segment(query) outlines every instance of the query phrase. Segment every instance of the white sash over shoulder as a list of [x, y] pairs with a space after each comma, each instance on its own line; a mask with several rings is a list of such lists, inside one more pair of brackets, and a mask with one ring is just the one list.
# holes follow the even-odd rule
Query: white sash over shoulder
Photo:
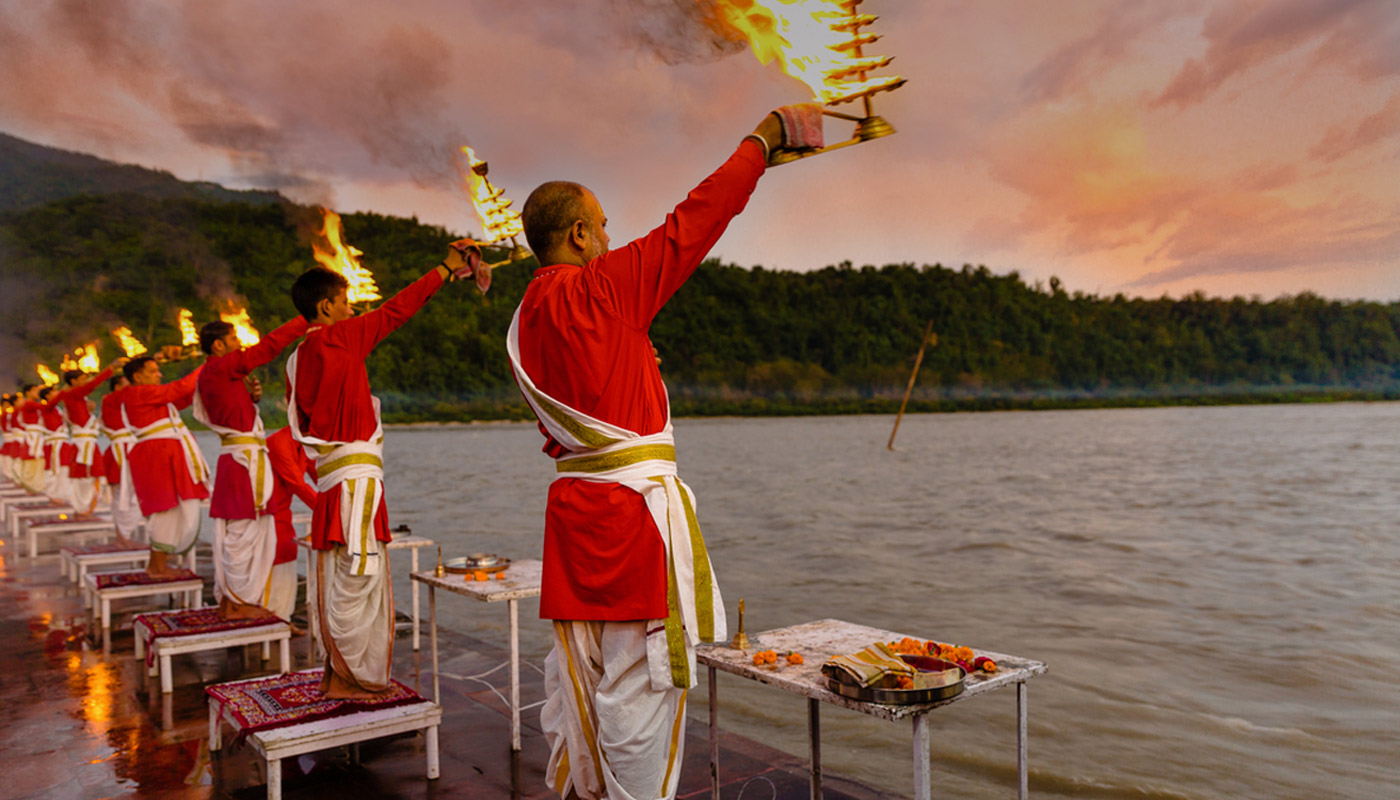
[[673, 433], [669, 419], [663, 431], [645, 436], [587, 415], [543, 393], [524, 370], [519, 357], [519, 308], [517, 308], [507, 336], [507, 350], [516, 377], [530, 406], [552, 437], [570, 452], [556, 460], [557, 479], [574, 479], [621, 484], [641, 494], [666, 548], [668, 619], [649, 621], [647, 641], [649, 670], [653, 687], [659, 690], [669, 686], [689, 688], [695, 685], [694, 646], [700, 642], [723, 641], [728, 635], [723, 602], [698, 522], [694, 495], [677, 474]]
[[134, 437], [127, 428], [114, 429], [107, 427], [104, 422], [102, 429], [109, 439], [112, 455], [118, 466], [118, 482], [116, 494], [113, 501], [113, 509], [121, 511], [126, 511], [136, 507], [136, 500], [132, 483], [128, 453], [130, 448], [134, 443]]
[[95, 464], [98, 447], [98, 437], [99, 419], [94, 410], [89, 409], [89, 415], [86, 424], [78, 425], [69, 421], [71, 438], [77, 449], [74, 463], [86, 466], [91, 469]]
[[194, 482], [204, 486], [206, 490], [210, 489], [210, 469], [191, 432], [182, 420], [179, 410], [173, 403], [167, 403], [167, 417], [159, 419], [143, 427], [137, 428], [131, 424], [125, 404], [122, 408], [123, 420], [134, 436], [133, 446], [146, 441], [166, 439], [179, 441], [189, 475]]
[[304, 446], [308, 455], [316, 459], [318, 492], [325, 492], [339, 484], [346, 484], [340, 495], [342, 525], [354, 575], [377, 575], [381, 568], [379, 557], [383, 549], [370, 544], [375, 535], [375, 524], [383, 494], [383, 433], [379, 398], [371, 397], [377, 427], [371, 441], [340, 442], [323, 440], [300, 431], [296, 400], [296, 376], [300, 344], [287, 360], [286, 371], [289, 391], [288, 418], [293, 437]]
[[272, 496], [275, 482], [271, 473], [264, 426], [256, 406], [254, 406], [254, 425], [251, 431], [241, 431], [212, 423], [204, 406], [200, 393], [197, 389], [193, 398], [192, 411], [195, 418], [219, 435], [221, 447], [220, 453], [229, 455], [247, 470], [256, 516], [261, 516]]

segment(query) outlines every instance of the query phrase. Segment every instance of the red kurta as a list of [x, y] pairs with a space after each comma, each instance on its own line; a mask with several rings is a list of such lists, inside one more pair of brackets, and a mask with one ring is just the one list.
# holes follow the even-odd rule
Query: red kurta
[[[92, 415], [88, 400], [89, 395], [111, 376], [113, 368], [109, 366], [87, 383], [71, 387], [64, 392], [62, 399], [70, 425], [74, 427], [81, 427], [87, 424]], [[72, 448], [72, 455], [67, 462], [70, 466], [70, 478], [91, 478], [88, 465], [76, 462], [77, 445], [71, 443], [65, 445], [65, 449]], [[95, 454], [92, 470], [94, 474], [101, 474], [105, 470]]]
[[282, 563], [297, 560], [296, 532], [292, 520], [291, 503], [293, 496], [299, 498], [310, 508], [315, 508], [318, 495], [314, 486], [303, 479], [308, 476], [313, 482], [317, 479], [314, 462], [306, 456], [304, 449], [292, 436], [290, 428], [283, 428], [267, 438], [269, 460], [275, 479], [273, 493], [266, 511], [274, 516], [277, 535], [277, 553], [274, 563]]
[[[42, 427], [50, 434], [59, 433], [66, 434], [61, 404], [65, 391], [56, 391], [39, 404]], [[53, 447], [49, 445], [43, 445], [43, 454], [46, 470], [53, 471], [59, 466], [71, 466], [76, 448], [66, 442], [59, 445], [59, 465], [54, 465], [53, 460]]]
[[[0, 416], [0, 431], [7, 435], [16, 425], [16, 411], [12, 408], [3, 410], [3, 416]], [[15, 458], [23, 458], [23, 447], [16, 441], [5, 441], [0, 447], [0, 455]]]
[[[584, 266], [554, 265], [538, 269], [521, 302], [519, 338], [521, 365], [544, 393], [596, 418], [648, 436], [666, 428], [669, 404], [647, 333], [653, 318], [700, 264], [735, 215], [742, 211], [766, 166], [761, 147], [747, 139], [726, 162], [695, 189], [655, 231]], [[619, 484], [567, 479], [551, 483], [546, 512], [540, 616], [549, 619], [604, 620], [659, 619], [667, 616], [664, 544], [640, 494]], [[545, 452], [557, 458], [564, 450], [546, 434]]]
[[[122, 414], [122, 399], [128, 387], [124, 387], [109, 392], [103, 396], [100, 405], [101, 426], [110, 431], [121, 431], [126, 429]], [[114, 453], [114, 447], [109, 446], [104, 452], [103, 459], [108, 483], [114, 487], [119, 486], [121, 479], [121, 472]]]
[[[257, 409], [244, 380], [251, 372], [275, 359], [286, 347], [305, 332], [307, 324], [304, 318], [297, 316], [265, 336], [256, 344], [246, 349], [219, 357], [209, 356], [197, 381], [197, 392], [211, 423], [239, 431], [252, 432], [257, 416]], [[234, 519], [253, 519], [257, 514], [247, 469], [230, 454], [221, 453], [218, 458], [210, 511], [211, 518]]]
[[[130, 452], [130, 463], [133, 486], [144, 517], [176, 507], [181, 500], [209, 498], [209, 491], [191, 476], [181, 442], [174, 439], [152, 439], [135, 443]], [[167, 384], [145, 385], [131, 385], [124, 392], [123, 403], [127, 419], [133, 431], [169, 417], [167, 405], [173, 403], [179, 409], [189, 407], [201, 368], [177, 381]]]
[[28, 431], [43, 429], [41, 406], [38, 401], [28, 402], [18, 411], [19, 430], [26, 436], [26, 440], [21, 442], [17, 456], [22, 459], [30, 459], [42, 457], [43, 453], [37, 448], [31, 448], [28, 443]]
[[[435, 269], [402, 290], [375, 310], [332, 325], [311, 327], [297, 352], [296, 400], [298, 423], [303, 434], [327, 441], [368, 441], [374, 436], [377, 426], [365, 361], [375, 346], [414, 315], [442, 285], [443, 281]], [[313, 511], [312, 540], [316, 549], [329, 549], [332, 544], [344, 544], [340, 515], [340, 485], [318, 495]], [[391, 541], [386, 504], [382, 498], [376, 520], [376, 539], [385, 542]]]

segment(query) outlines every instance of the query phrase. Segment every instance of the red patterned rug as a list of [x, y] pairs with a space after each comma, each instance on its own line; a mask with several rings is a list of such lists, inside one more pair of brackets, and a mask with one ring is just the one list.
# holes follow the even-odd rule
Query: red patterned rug
[[336, 700], [325, 697], [320, 688], [324, 669], [314, 669], [265, 678], [207, 687], [205, 691], [209, 697], [231, 711], [240, 729], [240, 736], [252, 732], [352, 714], [358, 712], [388, 708], [423, 701], [418, 694], [398, 681], [391, 679], [391, 691], [382, 699], [371, 701]]
[[89, 555], [122, 552], [144, 553], [149, 552], [149, 548], [139, 545], [134, 547], [130, 544], [110, 543], [87, 545], [67, 545], [60, 548], [64, 552], [74, 556], [79, 555]]
[[135, 635], [144, 637], [147, 644], [146, 665], [154, 664], [154, 653], [150, 645], [155, 639], [193, 635], [250, 628], [285, 622], [274, 614], [264, 610], [259, 616], [243, 619], [228, 619], [221, 615], [218, 607], [202, 608], [137, 615], [132, 622]]
[[195, 573], [186, 569], [171, 575], [158, 577], [152, 576], [144, 571], [101, 573], [96, 574], [97, 589], [139, 585], [152, 585], [200, 579]]

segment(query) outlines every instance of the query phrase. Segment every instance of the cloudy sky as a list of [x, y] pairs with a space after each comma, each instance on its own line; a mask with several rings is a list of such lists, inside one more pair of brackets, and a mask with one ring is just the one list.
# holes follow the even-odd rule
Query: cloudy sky
[[[908, 85], [876, 102], [899, 135], [770, 170], [746, 212], [719, 243], [715, 254], [734, 263], [804, 271], [839, 262], [979, 264], [1093, 293], [1277, 295], [1309, 290], [1336, 298], [1400, 299], [1400, 4], [1392, 0], [867, 0], [862, 10], [880, 15], [878, 52], [892, 54]], [[0, 130], [34, 141], [240, 187], [272, 187], [300, 201], [409, 216], [465, 233], [479, 231], [450, 162], [456, 147], [469, 142], [490, 162], [492, 179], [520, 204], [538, 182], [563, 177], [591, 186], [608, 212], [614, 242], [642, 234], [729, 152], [772, 106], [808, 99], [803, 86], [715, 38], [696, 19], [696, 0], [297, 0], [0, 0]], [[843, 137], [849, 127], [832, 124], [827, 136]]]

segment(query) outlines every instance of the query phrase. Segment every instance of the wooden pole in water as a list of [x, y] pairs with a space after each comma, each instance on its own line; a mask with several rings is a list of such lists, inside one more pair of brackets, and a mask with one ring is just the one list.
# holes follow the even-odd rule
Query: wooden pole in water
[[936, 344], [936, 338], [932, 333], [933, 320], [931, 318], [927, 325], [921, 342], [901, 406], [896, 419], [887, 448], [892, 451], [895, 438], [904, 412], [911, 395], [924, 355], [925, 349], [932, 337]]

